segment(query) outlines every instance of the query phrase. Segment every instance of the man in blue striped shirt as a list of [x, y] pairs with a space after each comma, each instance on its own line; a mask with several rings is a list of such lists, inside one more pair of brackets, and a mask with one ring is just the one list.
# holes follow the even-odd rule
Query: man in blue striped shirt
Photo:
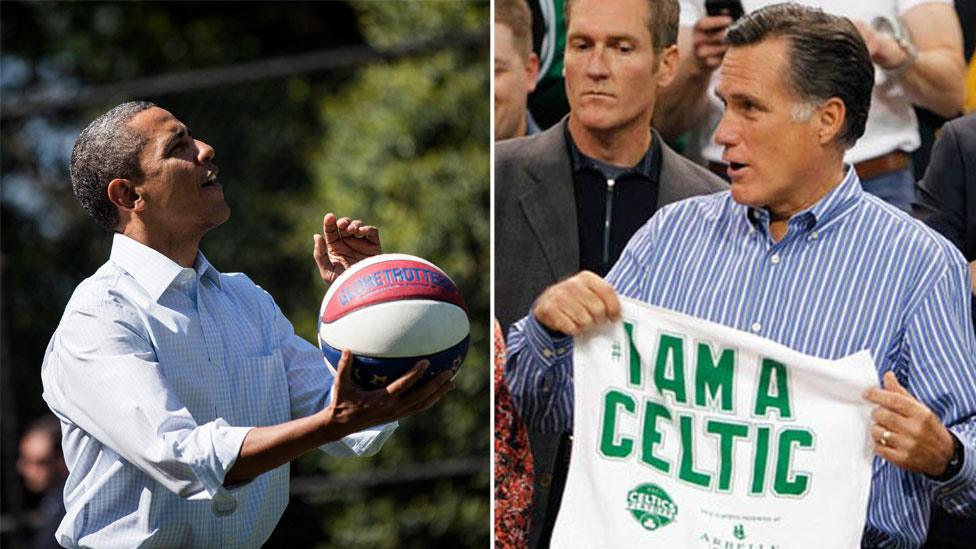
[[868, 348], [877, 366], [883, 388], [872, 389], [865, 397], [877, 406], [872, 415], [875, 459], [867, 522], [862, 543], [864, 547], [915, 547], [924, 543], [931, 505], [940, 505], [951, 513], [976, 515], [976, 345], [968, 312], [968, 273], [964, 259], [947, 241], [906, 215], [863, 192], [855, 172], [843, 164], [843, 153], [863, 134], [873, 81], [873, 68], [864, 42], [850, 21], [791, 4], [762, 9], [742, 19], [728, 31], [729, 50], [722, 65], [716, 92], [727, 108], [715, 138], [725, 149], [732, 190], [663, 207], [633, 238], [605, 281], [585, 271], [547, 289], [510, 334], [507, 373], [520, 414], [535, 430], [559, 432], [572, 430], [572, 336], [619, 315], [618, 294], [761, 335], [807, 354], [834, 360]]

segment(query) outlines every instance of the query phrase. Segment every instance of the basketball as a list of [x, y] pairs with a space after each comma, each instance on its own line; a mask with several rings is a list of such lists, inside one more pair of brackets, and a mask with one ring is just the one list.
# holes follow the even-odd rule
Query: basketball
[[373, 389], [384, 387], [403, 375], [422, 359], [429, 360], [430, 366], [416, 385], [421, 385], [444, 370], [450, 370], [456, 374], [466, 356], [470, 339], [470, 327], [466, 305], [455, 283], [437, 266], [419, 257], [403, 254], [383, 254], [360, 261], [340, 276], [329, 289], [321, 305], [318, 328], [320, 347], [330, 368], [335, 372], [343, 350], [348, 349], [353, 353], [352, 378], [364, 388]]

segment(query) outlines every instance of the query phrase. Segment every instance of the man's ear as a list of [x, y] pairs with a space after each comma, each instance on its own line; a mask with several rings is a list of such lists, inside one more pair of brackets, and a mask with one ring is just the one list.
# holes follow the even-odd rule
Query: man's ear
[[536, 87], [540, 63], [537, 53], [531, 52], [526, 63], [526, 75], [527, 93], [530, 93], [534, 91]]
[[815, 115], [819, 126], [818, 131], [818, 141], [822, 146], [836, 140], [842, 131], [846, 117], [846, 107], [843, 101], [836, 97], [832, 97], [820, 106]]
[[679, 63], [679, 53], [677, 45], [672, 45], [663, 49], [658, 55], [657, 63], [658, 65], [657, 69], [660, 73], [658, 83], [658, 88], [667, 88], [676, 76]]
[[123, 211], [142, 211], [145, 207], [145, 202], [141, 197], [137, 190], [135, 185], [131, 180], [122, 178], [116, 178], [109, 182], [107, 189], [108, 198], [110, 202]]

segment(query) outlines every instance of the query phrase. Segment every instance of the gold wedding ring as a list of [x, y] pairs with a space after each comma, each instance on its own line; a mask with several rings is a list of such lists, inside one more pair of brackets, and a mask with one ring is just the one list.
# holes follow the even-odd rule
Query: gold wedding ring
[[888, 430], [884, 430], [880, 438], [879, 443], [883, 446], [889, 446], [889, 440], [892, 433]]

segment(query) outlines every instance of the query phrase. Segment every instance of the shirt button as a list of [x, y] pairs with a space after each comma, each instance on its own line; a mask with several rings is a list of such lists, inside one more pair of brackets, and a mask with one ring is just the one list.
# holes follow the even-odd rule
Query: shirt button
[[777, 254], [773, 254], [770, 259], [772, 263], [772, 264], [776, 264], [780, 263], [781, 257]]
[[809, 236], [809, 239], [812, 240], [817, 240], [818, 238], [818, 232], [814, 231], [812, 231]]
[[542, 384], [541, 389], [544, 394], [549, 394], [552, 388], [552, 385], [554, 381], [554, 375], [552, 372], [548, 372], [542, 376]]
[[543, 355], [547, 358], [548, 358], [552, 357], [553, 353], [553, 352], [551, 349], [547, 348], [543, 350]]
[[762, 325], [758, 322], [754, 322], [751, 326], [751, 330], [756, 333], [757, 333], [762, 329]]

